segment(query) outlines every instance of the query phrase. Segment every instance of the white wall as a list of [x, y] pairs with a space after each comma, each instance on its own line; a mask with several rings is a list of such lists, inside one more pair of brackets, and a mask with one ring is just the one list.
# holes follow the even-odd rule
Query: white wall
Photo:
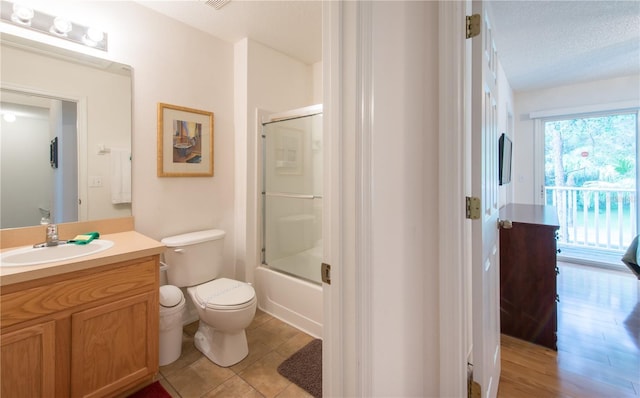
[[[346, 286], [339, 306], [344, 342], [331, 342], [341, 344], [344, 370], [340, 376], [344, 395], [385, 396], [440, 396], [440, 322], [439, 250], [438, 139], [438, 59], [432, 55], [438, 53], [438, 2], [368, 2], [357, 6], [347, 3], [343, 7], [343, 32], [341, 68], [341, 83], [340, 92], [342, 119], [340, 143], [341, 181], [332, 181], [341, 191], [340, 233], [343, 253], [330, 261], [341, 261], [336, 265], [341, 276], [339, 283]], [[512, 109], [512, 92], [503, 80], [499, 111], [501, 128], [506, 129], [508, 110]], [[373, 94], [359, 103], [360, 95], [369, 91]], [[368, 110], [361, 114], [360, 105]]]
[[[498, 60], [498, 81], [497, 85], [498, 91], [497, 95], [498, 101], [497, 111], [498, 125], [498, 134], [506, 133], [510, 137], [512, 141], [514, 140], [513, 131], [513, 118], [514, 106], [513, 93], [500, 62]], [[513, 189], [514, 185], [513, 182], [499, 187], [499, 207], [501, 207], [512, 202], [513, 200]]]
[[626, 101], [640, 101], [640, 76], [629, 76], [613, 79], [603, 80], [539, 90], [515, 93], [515, 137], [513, 145], [513, 168], [514, 202], [529, 204], [535, 203], [534, 195], [538, 192], [534, 185], [534, 121], [528, 116], [532, 112], [544, 111], [565, 108], [582, 107]]
[[[439, 389], [439, 326], [436, 320], [439, 316], [438, 263], [438, 195], [436, 191], [438, 178], [438, 64], [435, 56], [438, 52], [438, 2], [373, 2], [371, 23], [372, 91], [375, 103], [370, 141], [371, 145], [371, 264], [362, 264], [364, 272], [370, 272], [371, 313], [367, 333], [370, 337], [371, 382], [370, 393], [374, 396], [437, 396]], [[360, 200], [356, 198], [355, 209], [361, 207]], [[357, 163], [361, 155], [354, 153], [353, 158]]]
[[313, 65], [313, 104], [323, 104], [323, 95], [322, 84], [323, 86], [322, 71], [323, 65], [321, 61], [314, 64]]
[[36, 225], [40, 222], [41, 214], [38, 207], [48, 209], [51, 205], [51, 190], [52, 182], [51, 169], [49, 163], [49, 121], [45, 118], [30, 118], [18, 117], [14, 123], [9, 123], [2, 119], [0, 133], [0, 166], [2, 173], [0, 192], [1, 196], [0, 200], [1, 208], [0, 216], [1, 228], [12, 228], [27, 225]]
[[[110, 34], [110, 47], [119, 61], [133, 65], [133, 111], [133, 210], [136, 230], [157, 239], [170, 235], [211, 228], [227, 230], [225, 241], [225, 275], [233, 275], [234, 222], [233, 218], [234, 180], [233, 73], [233, 46], [133, 3], [108, 2], [101, 13], [108, 13], [105, 19], [118, 25], [113, 27], [116, 34]], [[159, 102], [214, 112], [214, 177], [157, 177], [157, 106]]]
[[324, 26], [331, 25], [333, 32], [324, 36], [331, 44], [325, 60], [331, 73], [324, 86], [333, 102], [325, 105], [325, 118], [332, 147], [330, 170], [333, 180], [325, 197], [331, 198], [332, 209], [330, 228], [336, 233], [324, 238], [331, 243], [328, 257], [337, 281], [326, 287], [334, 297], [325, 300], [325, 308], [331, 308], [333, 323], [323, 332], [340, 339], [331, 339], [324, 358], [333, 358], [336, 368], [326, 369], [336, 390], [327, 393], [334, 396], [413, 397], [439, 397], [440, 362], [438, 212], [438, 57], [432, 55], [438, 53], [438, 2], [392, 2], [330, 3]]

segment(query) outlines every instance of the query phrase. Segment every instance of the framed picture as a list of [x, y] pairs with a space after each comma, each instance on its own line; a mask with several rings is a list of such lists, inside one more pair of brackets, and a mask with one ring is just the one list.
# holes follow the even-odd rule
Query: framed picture
[[214, 117], [212, 112], [205, 111], [161, 103], [158, 103], [158, 148], [157, 173], [159, 177], [189, 177], [214, 176]]

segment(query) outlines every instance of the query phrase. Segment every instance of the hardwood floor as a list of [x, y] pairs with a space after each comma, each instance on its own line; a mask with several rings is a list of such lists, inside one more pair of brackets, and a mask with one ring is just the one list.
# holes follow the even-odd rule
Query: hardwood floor
[[497, 397], [640, 397], [640, 281], [631, 274], [602, 270], [565, 263], [558, 263], [560, 270], [557, 283], [558, 294], [560, 298], [558, 305], [558, 352], [504, 335], [501, 344], [501, 377]]

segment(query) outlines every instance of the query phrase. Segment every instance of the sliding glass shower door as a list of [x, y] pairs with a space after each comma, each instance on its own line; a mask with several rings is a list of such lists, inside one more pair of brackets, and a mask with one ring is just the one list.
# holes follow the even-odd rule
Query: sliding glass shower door
[[322, 254], [322, 113], [316, 113], [263, 123], [263, 263], [271, 268], [312, 282], [321, 283], [320, 273]]

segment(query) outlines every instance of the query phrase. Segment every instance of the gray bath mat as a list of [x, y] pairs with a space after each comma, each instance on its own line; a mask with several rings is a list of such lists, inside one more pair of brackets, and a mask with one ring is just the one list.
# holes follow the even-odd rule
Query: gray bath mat
[[278, 372], [289, 380], [308, 392], [316, 398], [322, 398], [322, 340], [315, 339], [309, 343], [280, 364], [278, 368]]

